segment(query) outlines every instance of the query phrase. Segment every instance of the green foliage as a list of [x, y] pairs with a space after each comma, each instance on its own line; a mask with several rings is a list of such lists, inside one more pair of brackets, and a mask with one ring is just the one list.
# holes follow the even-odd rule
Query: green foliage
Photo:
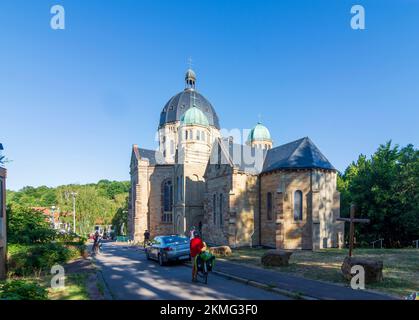
[[28, 186], [23, 188], [18, 192], [14, 192], [11, 198], [7, 199], [12, 203], [19, 204], [23, 206], [38, 207], [50, 207], [56, 204], [57, 198], [55, 189], [46, 187], [47, 186], [43, 186], [36, 188]]
[[411, 245], [412, 240], [419, 239], [419, 150], [410, 145], [402, 148], [389, 142], [380, 146], [370, 159], [363, 155], [358, 158], [357, 162], [352, 163], [338, 179], [338, 188], [341, 193], [341, 211], [343, 216], [348, 216], [350, 203], [357, 204], [359, 214], [371, 220], [369, 224], [356, 224], [356, 233], [358, 242], [369, 243], [374, 240], [384, 238], [387, 247], [395, 247]]
[[120, 194], [127, 194], [129, 191], [130, 186], [130, 182], [127, 181], [121, 182], [105, 180], [100, 180], [97, 184], [97, 186], [99, 190], [99, 194], [109, 199], [116, 199], [116, 196]]
[[0, 285], [0, 300], [48, 300], [48, 291], [36, 283], [31, 281], [17, 280], [10, 280], [1, 284]]
[[59, 208], [61, 213], [69, 213], [66, 215], [61, 215], [61, 222], [72, 223], [73, 202], [71, 196], [67, 198], [66, 193], [73, 192], [77, 192], [76, 203], [76, 216], [77, 234], [86, 235], [93, 231], [95, 225], [111, 225], [115, 215], [120, 215], [120, 208], [127, 208], [127, 200], [130, 183], [126, 181], [122, 182], [102, 180], [96, 184], [76, 185], [70, 185], [60, 186], [56, 188], [40, 187], [36, 188], [32, 187], [26, 187], [16, 192], [7, 191], [7, 203], [29, 207], [50, 207], [54, 205]]
[[128, 213], [127, 208], [119, 208], [117, 212], [112, 220], [112, 224], [114, 227], [116, 237], [122, 235], [126, 234], [126, 229], [128, 222]]
[[47, 244], [26, 245], [16, 244], [9, 245], [8, 251], [8, 267], [10, 275], [17, 276], [25, 276], [32, 275], [37, 272], [44, 272], [48, 273], [53, 265], [58, 264], [63, 264], [72, 259], [80, 257], [85, 249], [84, 244], [77, 243], [73, 244], [53, 243], [49, 243]]
[[39, 211], [19, 205], [7, 205], [8, 229], [8, 239], [9, 243], [15, 243], [26, 244], [50, 242], [56, 237], [56, 231], [52, 230], [49, 223], [47, 222], [43, 213]]

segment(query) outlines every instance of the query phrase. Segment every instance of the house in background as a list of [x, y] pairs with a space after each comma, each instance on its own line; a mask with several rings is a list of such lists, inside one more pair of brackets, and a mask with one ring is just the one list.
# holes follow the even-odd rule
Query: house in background
[[31, 209], [41, 212], [45, 217], [45, 220], [50, 223], [52, 228], [56, 230], [70, 231], [71, 227], [70, 223], [65, 223], [61, 221], [61, 218], [69, 217], [72, 214], [67, 212], [62, 212], [61, 213], [60, 208], [53, 206], [51, 207], [31, 207]]
[[[6, 173], [7, 173], [6, 169], [2, 167], [0, 162], [0, 279], [4, 279], [6, 275], [6, 253], [7, 249], [6, 220], [6, 186], [5, 182], [6, 178]], [[0, 158], [3, 148], [2, 144], [0, 142]]]

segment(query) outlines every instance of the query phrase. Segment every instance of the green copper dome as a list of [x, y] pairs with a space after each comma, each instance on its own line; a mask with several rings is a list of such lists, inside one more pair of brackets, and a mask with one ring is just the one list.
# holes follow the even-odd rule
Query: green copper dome
[[268, 129], [260, 123], [258, 123], [251, 131], [249, 134], [248, 138], [248, 142], [261, 141], [272, 141], [270, 133]]
[[209, 122], [207, 117], [205, 115], [200, 109], [195, 106], [193, 106], [185, 112], [181, 119], [181, 123], [184, 125], [196, 125], [209, 126]]

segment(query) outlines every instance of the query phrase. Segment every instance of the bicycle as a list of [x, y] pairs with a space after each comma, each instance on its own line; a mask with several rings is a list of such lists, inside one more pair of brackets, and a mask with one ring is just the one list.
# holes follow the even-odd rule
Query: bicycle
[[93, 244], [92, 251], [92, 255], [96, 256], [96, 255], [101, 253], [101, 247], [102, 245], [99, 240], [97, 243]]
[[197, 261], [197, 275], [201, 278], [202, 278], [204, 283], [208, 285], [208, 276], [209, 272], [211, 272], [213, 268], [215, 257], [207, 252], [203, 252], [198, 256]]

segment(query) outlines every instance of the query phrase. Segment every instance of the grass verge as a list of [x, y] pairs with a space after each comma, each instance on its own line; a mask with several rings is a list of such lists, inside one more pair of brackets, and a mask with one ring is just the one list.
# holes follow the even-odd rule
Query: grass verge
[[[379, 283], [366, 285], [366, 289], [378, 291], [398, 297], [403, 298], [412, 293], [419, 291], [419, 250], [415, 249], [356, 249], [354, 253], [356, 257], [372, 259], [382, 260], [384, 264], [383, 273], [384, 280]], [[318, 251], [295, 251], [291, 257], [289, 266], [285, 267], [269, 267], [270, 270], [287, 273], [300, 276], [311, 279], [346, 285], [348, 284], [342, 276], [340, 268], [344, 258], [347, 254], [347, 250], [331, 249], [326, 249]], [[261, 262], [261, 257], [268, 249], [260, 249], [245, 248], [241, 249], [233, 249], [232, 255], [223, 258], [230, 261], [262, 267]]]

